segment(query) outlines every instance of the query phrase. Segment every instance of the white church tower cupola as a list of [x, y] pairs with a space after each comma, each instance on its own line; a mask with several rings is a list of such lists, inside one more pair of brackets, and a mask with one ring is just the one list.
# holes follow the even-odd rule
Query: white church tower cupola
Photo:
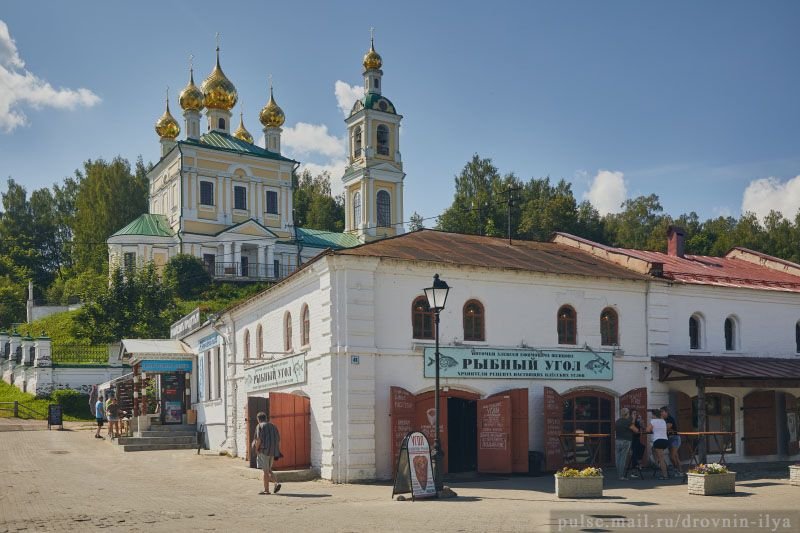
[[342, 178], [345, 188], [345, 231], [355, 233], [364, 241], [396, 235], [404, 233], [403, 216], [403, 181], [405, 176], [399, 149], [399, 133], [402, 116], [398, 114], [392, 102], [382, 95], [382, 57], [375, 51], [373, 35], [369, 49], [363, 58], [365, 93], [363, 97], [356, 101], [346, 121], [348, 132], [348, 165]]
[[204, 104], [207, 109], [208, 131], [218, 131], [226, 134], [230, 134], [231, 111], [238, 101], [238, 94], [236, 88], [223, 72], [220, 65], [220, 48], [217, 44], [216, 53], [216, 63], [213, 70], [201, 85], [204, 98]]
[[193, 77], [193, 70], [192, 59], [190, 56], [190, 76], [188, 85], [181, 92], [179, 98], [180, 105], [184, 112], [186, 135], [188, 139], [196, 140], [200, 140], [200, 121], [201, 113], [204, 107], [204, 96], [202, 91], [195, 85]]

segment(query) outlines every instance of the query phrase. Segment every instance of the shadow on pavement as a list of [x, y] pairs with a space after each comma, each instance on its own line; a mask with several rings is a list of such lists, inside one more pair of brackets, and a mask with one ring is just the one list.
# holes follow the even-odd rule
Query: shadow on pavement
[[755, 488], [759, 487], [774, 486], [783, 485], [783, 483], [773, 482], [754, 482], [752, 483], [737, 483], [737, 486], [742, 487], [750, 487]]
[[295, 494], [282, 492], [278, 495], [282, 497], [303, 498], [326, 498], [333, 496], [330, 494]]

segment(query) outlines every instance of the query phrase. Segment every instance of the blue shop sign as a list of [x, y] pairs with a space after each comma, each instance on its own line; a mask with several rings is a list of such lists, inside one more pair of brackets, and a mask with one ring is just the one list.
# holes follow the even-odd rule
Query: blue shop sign
[[146, 372], [158, 373], [161, 372], [192, 372], [192, 360], [145, 360], [141, 362], [141, 371]]

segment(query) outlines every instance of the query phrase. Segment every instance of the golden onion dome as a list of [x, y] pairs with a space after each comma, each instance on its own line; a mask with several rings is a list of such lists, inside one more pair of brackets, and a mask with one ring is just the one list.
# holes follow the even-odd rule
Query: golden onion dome
[[180, 127], [177, 121], [170, 113], [168, 100], [167, 99], [165, 111], [155, 124], [155, 130], [161, 139], [170, 139], [174, 140], [180, 133]]
[[363, 59], [363, 65], [366, 70], [380, 69], [382, 66], [382, 59], [380, 55], [375, 51], [374, 46], [374, 39], [371, 39], [371, 44], [370, 49], [365, 55]]
[[240, 111], [240, 123], [233, 135], [237, 138], [241, 140], [250, 144], [253, 144], [253, 138], [249, 131], [244, 127], [243, 122], [243, 115]]
[[188, 85], [181, 91], [179, 98], [180, 107], [185, 111], [201, 111], [204, 106], [204, 97], [203, 93], [195, 84], [193, 78], [193, 69], [190, 68], [190, 79]]
[[270, 97], [268, 102], [261, 111], [259, 117], [261, 124], [265, 127], [281, 127], [285, 121], [285, 115], [282, 109], [275, 102], [273, 95], [272, 87], [270, 87]]
[[206, 108], [211, 109], [220, 109], [229, 111], [235, 106], [238, 100], [238, 94], [236, 88], [223, 72], [220, 66], [219, 57], [219, 47], [217, 47], [217, 58], [215, 67], [209, 76], [205, 79], [201, 86], [204, 97], [204, 103]]

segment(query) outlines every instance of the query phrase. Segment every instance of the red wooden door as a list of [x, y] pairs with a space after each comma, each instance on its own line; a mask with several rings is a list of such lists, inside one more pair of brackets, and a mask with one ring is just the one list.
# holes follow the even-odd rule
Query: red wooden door
[[[433, 450], [435, 439], [435, 392], [426, 392], [416, 396], [416, 400], [415, 409], [416, 413], [414, 422], [415, 428], [425, 434], [428, 439]], [[446, 451], [448, 449], [448, 427], [447, 422], [448, 418], [447, 399], [446, 392], [440, 391], [440, 443], [442, 448], [445, 452], [442, 468], [443, 473], [448, 473], [448, 457]]]
[[752, 392], [743, 398], [744, 423], [744, 453], [748, 456], [777, 454], [776, 403], [774, 390]]
[[551, 471], [557, 470], [562, 467], [564, 461], [559, 436], [563, 431], [564, 398], [549, 387], [544, 387], [544, 405], [545, 427], [545, 454], [546, 470]]
[[498, 396], [509, 396], [511, 400], [511, 438], [512, 472], [518, 472], [527, 473], [529, 470], [528, 458], [529, 448], [529, 419], [528, 388], [519, 388], [506, 391], [490, 396], [490, 398]]
[[477, 401], [478, 437], [478, 472], [485, 473], [512, 473], [512, 420], [511, 397], [506, 395], [504, 396], [497, 396]]
[[392, 464], [394, 470], [397, 466], [397, 461], [401, 445], [404, 438], [408, 433], [414, 430], [414, 423], [416, 414], [415, 409], [415, 396], [404, 388], [392, 386], [390, 389], [390, 409]]
[[[620, 409], [627, 407], [631, 411], [636, 411], [641, 417], [642, 421], [642, 425], [646, 428], [648, 418], [647, 415], [647, 388], [637, 388], [631, 390], [619, 397], [619, 405]], [[639, 437], [641, 443], [646, 447], [649, 442], [645, 434]], [[646, 450], [641, 462], [645, 465], [648, 463], [648, 454]]]
[[284, 457], [275, 463], [275, 470], [287, 470], [305, 468], [310, 467], [310, 398], [298, 395], [282, 393], [270, 393], [269, 402], [270, 421], [277, 427], [281, 440], [280, 450]]

